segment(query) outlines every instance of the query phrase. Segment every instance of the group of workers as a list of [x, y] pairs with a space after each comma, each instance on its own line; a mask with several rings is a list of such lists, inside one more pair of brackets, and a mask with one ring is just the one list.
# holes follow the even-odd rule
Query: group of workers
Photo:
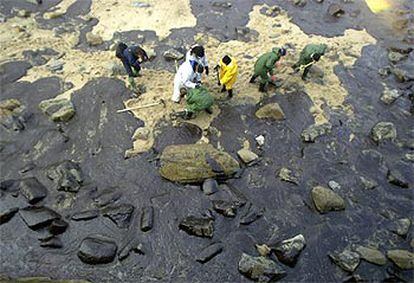
[[[186, 106], [184, 111], [174, 113], [172, 117], [180, 117], [184, 119], [192, 119], [199, 111], [205, 111], [211, 115], [214, 98], [202, 83], [202, 77], [203, 73], [209, 76], [209, 66], [204, 47], [201, 45], [197, 44], [190, 47], [185, 56], [185, 60], [178, 68], [174, 80], [174, 85], [172, 97], [172, 101], [179, 104], [181, 100], [185, 96]], [[277, 63], [287, 52], [285, 48], [281, 47], [275, 49], [260, 56], [255, 63], [250, 83], [255, 83], [257, 78], [260, 78], [259, 87], [259, 92], [266, 92], [268, 84], [274, 84], [276, 80], [275, 76]], [[119, 43], [116, 50], [116, 55], [122, 62], [129, 77], [128, 79], [132, 90], [136, 89], [134, 78], [140, 75], [141, 67], [141, 63], [149, 60], [145, 50], [138, 46], [128, 46], [123, 43]], [[233, 86], [237, 80], [238, 72], [238, 65], [236, 59], [228, 55], [224, 55], [214, 69], [217, 73], [217, 84], [222, 87], [221, 92], [227, 92], [228, 98], [232, 98], [233, 94]], [[298, 62], [292, 66], [295, 73], [303, 70], [302, 80], [306, 80], [309, 71], [312, 65], [320, 60], [320, 59], [326, 52], [327, 48], [327, 44], [307, 44], [300, 54]]]

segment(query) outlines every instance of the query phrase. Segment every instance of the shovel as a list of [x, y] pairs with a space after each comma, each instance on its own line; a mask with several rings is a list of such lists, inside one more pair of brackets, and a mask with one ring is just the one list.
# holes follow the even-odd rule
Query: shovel
[[117, 110], [117, 113], [128, 112], [126, 111], [137, 110], [147, 108], [162, 104], [164, 108], [166, 106], [165, 101], [162, 99], [160, 99], [160, 101], [139, 106], [131, 107], [119, 110]]

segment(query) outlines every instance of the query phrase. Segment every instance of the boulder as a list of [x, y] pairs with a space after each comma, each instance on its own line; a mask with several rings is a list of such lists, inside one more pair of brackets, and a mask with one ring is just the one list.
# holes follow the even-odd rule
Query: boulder
[[201, 263], [205, 263], [207, 262], [223, 251], [223, 247], [222, 244], [218, 243], [214, 243], [210, 245], [209, 245], [201, 250], [197, 256], [195, 260]]
[[3, 210], [0, 211], [0, 225], [1, 225], [8, 222], [18, 211], [19, 209], [16, 207], [14, 207], [9, 209]]
[[98, 217], [99, 213], [99, 210], [95, 209], [91, 209], [93, 210], [87, 210], [79, 212], [74, 214], [71, 219], [75, 221], [89, 220]]
[[305, 247], [306, 243], [304, 236], [300, 234], [292, 238], [282, 241], [281, 242], [276, 244], [275, 247], [272, 247], [279, 261], [289, 266], [294, 267], [296, 264], [299, 256], [302, 251]]
[[355, 270], [358, 266], [360, 262], [360, 256], [358, 253], [348, 250], [344, 250], [343, 252], [339, 253], [329, 254], [329, 256], [339, 267], [348, 272], [354, 272]]
[[46, 241], [44, 241], [41, 243], [40, 244], [41, 247], [56, 248], [56, 249], [64, 247], [63, 246], [63, 244], [60, 238], [56, 237], [52, 237]]
[[0, 101], [0, 118], [3, 117], [11, 115], [14, 111], [18, 109], [22, 106], [20, 101], [16, 99], [8, 99]]
[[134, 134], [133, 137], [134, 140], [148, 140], [149, 137], [151, 132], [150, 131], [148, 128], [144, 127], [141, 127], [137, 129]]
[[400, 268], [406, 270], [410, 269], [414, 269], [414, 253], [404, 250], [391, 250], [387, 252], [387, 257], [396, 265]]
[[203, 190], [204, 194], [209, 195], [216, 193], [218, 190], [218, 184], [216, 180], [212, 179], [206, 179], [203, 183], [202, 188], [202, 192]]
[[65, 63], [63, 61], [55, 59], [51, 59], [47, 66], [47, 67], [49, 71], [53, 73], [57, 72], [61, 72]]
[[191, 235], [202, 237], [206, 237], [211, 238], [213, 237], [214, 228], [213, 223], [214, 221], [211, 219], [202, 218], [198, 218], [194, 216], [188, 216], [180, 222], [179, 227], [182, 230]]
[[68, 223], [62, 219], [56, 219], [52, 221], [48, 228], [49, 232], [54, 235], [56, 235], [61, 234], [65, 232], [68, 226]]
[[119, 205], [115, 205], [107, 207], [103, 210], [103, 215], [111, 220], [121, 229], [129, 227], [132, 215], [133, 212], [135, 208], [133, 205], [129, 204], [121, 204]]
[[244, 206], [244, 210], [239, 222], [242, 225], [248, 225], [252, 223], [258, 219], [263, 215], [263, 212], [249, 202], [248, 204]]
[[211, 144], [191, 144], [187, 145], [175, 145], [167, 146], [162, 153], [160, 158], [161, 162], [160, 174], [165, 178], [171, 181], [184, 183], [201, 182], [206, 179], [218, 177], [230, 177], [238, 171], [239, 167], [238, 162], [227, 153], [216, 149]]
[[41, 101], [39, 105], [40, 108], [43, 113], [49, 117], [52, 121], [57, 122], [66, 122], [70, 120], [74, 115], [75, 114], [75, 110], [73, 105], [71, 101], [67, 99], [59, 99], [53, 98], [55, 99], [50, 99]]
[[284, 167], [279, 170], [278, 177], [283, 181], [289, 182], [294, 184], [297, 185], [299, 184], [299, 177], [291, 170], [288, 168]]
[[255, 161], [259, 158], [258, 155], [251, 151], [247, 149], [243, 148], [237, 152], [237, 154], [239, 157], [245, 164], [249, 164]]
[[332, 125], [329, 123], [325, 123], [319, 125], [315, 124], [308, 127], [307, 129], [303, 130], [303, 131], [301, 135], [304, 142], [315, 142], [316, 138], [317, 138], [323, 135], [329, 134], [332, 128]]
[[411, 224], [411, 220], [408, 218], [403, 218], [397, 220], [390, 225], [389, 230], [398, 235], [402, 237], [404, 237], [408, 234]]
[[79, 164], [69, 160], [66, 160], [62, 162], [49, 168], [47, 172], [47, 175], [49, 179], [53, 180], [57, 187], [57, 190], [60, 190], [70, 192], [78, 192], [83, 182], [83, 175], [81, 170]]
[[346, 13], [345, 12], [342, 7], [338, 4], [334, 3], [336, 4], [331, 4], [328, 8], [328, 14], [334, 17], [339, 17]]
[[271, 103], [264, 106], [257, 110], [255, 114], [257, 118], [262, 119], [279, 120], [283, 120], [285, 119], [285, 115], [278, 103]]
[[404, 162], [400, 161], [396, 163], [391, 165], [387, 173], [387, 176], [388, 182], [394, 185], [398, 186], [402, 188], [409, 188], [413, 186], [414, 182], [414, 171], [410, 165]]
[[109, 263], [113, 261], [115, 257], [117, 250], [117, 246], [115, 242], [109, 239], [105, 238], [101, 236], [89, 236], [83, 240], [81, 244], [78, 252], [78, 256], [84, 263], [91, 264], [98, 264]]
[[153, 226], [154, 210], [152, 206], [147, 206], [142, 209], [141, 216], [141, 221], [140, 225], [141, 231], [146, 232], [152, 229]]
[[331, 190], [323, 187], [321, 186], [317, 186], [312, 189], [311, 194], [315, 206], [320, 213], [325, 213], [331, 211], [335, 211], [344, 210], [345, 208], [345, 203], [343, 199], [337, 194]]
[[402, 54], [398, 52], [392, 51], [391, 50], [388, 54], [388, 58], [390, 62], [394, 64], [397, 63], [407, 57], [405, 54]]
[[356, 247], [356, 251], [360, 256], [360, 257], [366, 261], [377, 265], [381, 265], [381, 266], [386, 264], [386, 259], [383, 253], [376, 249], [371, 248], [362, 246], [358, 246]]
[[390, 90], [388, 89], [385, 89], [381, 97], [380, 96], [381, 101], [388, 105], [391, 104], [402, 95], [401, 94], [397, 89]]
[[27, 199], [30, 204], [34, 204], [45, 198], [47, 195], [47, 190], [45, 186], [39, 182], [37, 178], [33, 177], [28, 178], [24, 179], [20, 182], [20, 191], [23, 196]]
[[250, 279], [255, 281], [264, 282], [268, 282], [275, 281], [279, 279], [285, 277], [286, 273], [285, 269], [277, 263], [267, 258], [262, 256], [256, 257], [251, 256], [247, 254], [243, 253], [240, 260], [238, 264], [238, 268], [241, 273]]
[[362, 188], [368, 190], [369, 190], [373, 189], [378, 186], [378, 183], [374, 180], [367, 177], [361, 176], [359, 176], [360, 183]]
[[86, 39], [87, 43], [91, 46], [97, 46], [103, 44], [103, 40], [102, 37], [91, 32], [87, 32], [89, 33], [86, 33]]
[[165, 51], [163, 55], [166, 60], [169, 61], [176, 60], [180, 60], [184, 58], [184, 54], [179, 51], [175, 49], [170, 49], [166, 51]]
[[393, 141], [395, 140], [397, 136], [397, 132], [395, 127], [393, 123], [389, 122], [379, 122], [372, 128], [371, 133], [371, 138], [378, 144], [386, 140], [390, 140]]
[[217, 212], [221, 214], [226, 217], [235, 217], [236, 213], [237, 206], [232, 202], [231, 201], [219, 200], [214, 200], [212, 201], [213, 205], [213, 209]]
[[23, 220], [27, 225], [30, 229], [36, 230], [47, 226], [55, 220], [62, 218], [59, 214], [52, 210], [46, 207], [27, 207], [22, 209], [21, 210], [20, 208], [19, 213]]

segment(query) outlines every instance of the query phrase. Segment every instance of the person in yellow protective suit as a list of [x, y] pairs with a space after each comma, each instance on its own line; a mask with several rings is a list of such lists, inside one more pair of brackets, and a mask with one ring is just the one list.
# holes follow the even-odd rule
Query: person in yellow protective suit
[[216, 71], [218, 71], [218, 85], [223, 87], [221, 91], [222, 92], [226, 91], [227, 90], [229, 98], [233, 97], [233, 86], [237, 79], [238, 72], [238, 68], [237, 61], [233, 58], [227, 55], [226, 55], [220, 60], [219, 64], [215, 68]]

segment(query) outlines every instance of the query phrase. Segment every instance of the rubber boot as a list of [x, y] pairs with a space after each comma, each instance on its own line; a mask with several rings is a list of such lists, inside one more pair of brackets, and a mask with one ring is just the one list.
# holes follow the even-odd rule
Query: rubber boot
[[225, 88], [224, 84], [221, 90], [221, 94], [222, 93], [226, 91], [226, 86]]
[[259, 85], [259, 92], [266, 92], [266, 84], [262, 83]]
[[231, 98], [233, 97], [233, 91], [234, 90], [230, 89], [228, 91], [228, 97]]
[[185, 114], [183, 118], [185, 120], [190, 120], [193, 116], [193, 112], [192, 112], [185, 110]]
[[253, 75], [250, 80], [249, 83], [255, 83], [256, 79], [258, 76], [257, 75]]
[[213, 112], [211, 108], [209, 108], [205, 109], [206, 112], [211, 115], [212, 113], [213, 115]]

